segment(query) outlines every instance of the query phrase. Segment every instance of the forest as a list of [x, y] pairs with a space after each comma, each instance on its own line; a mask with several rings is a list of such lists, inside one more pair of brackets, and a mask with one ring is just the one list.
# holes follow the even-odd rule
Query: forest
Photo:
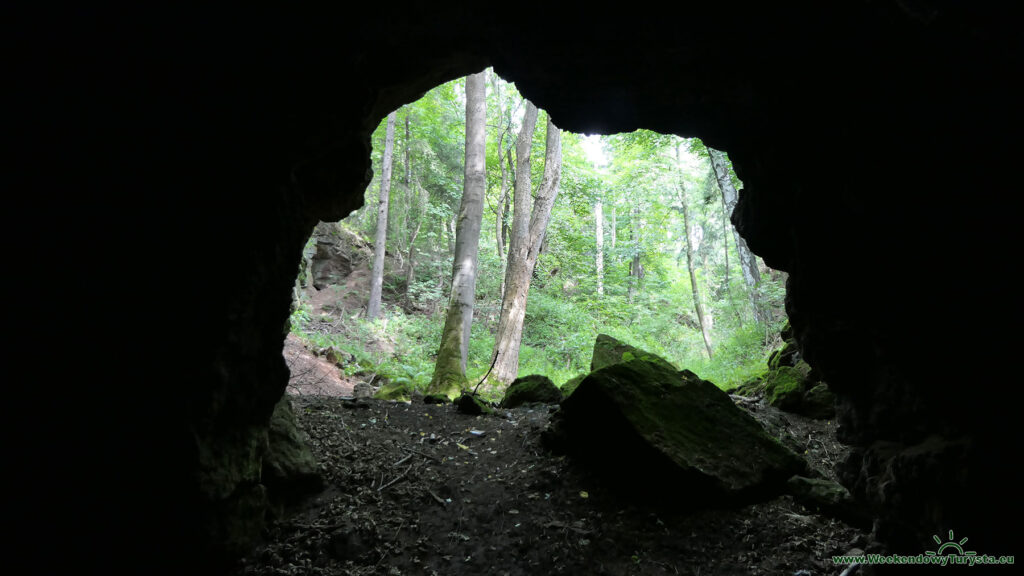
[[443, 84], [383, 119], [372, 137], [373, 178], [365, 193], [365, 205], [340, 222], [319, 225], [317, 230], [362, 246], [360, 282], [320, 287], [335, 293], [334, 303], [319, 307], [312, 296], [316, 235], [309, 241], [295, 293], [290, 329], [309, 347], [342, 354], [346, 375], [373, 374], [379, 397], [400, 398], [416, 393], [456, 394], [481, 382], [484, 396], [495, 400], [516, 377], [542, 373], [559, 386], [589, 371], [594, 338], [601, 332], [658, 355], [729, 390], [764, 374], [769, 353], [780, 346], [785, 274], [766, 267], [748, 248], [729, 220], [741, 187], [725, 151], [710, 149], [700, 141], [644, 131], [606, 136], [565, 133], [511, 85], [490, 70]]
[[817, 372], [801, 358], [783, 309], [785, 274], [768, 268], [751, 253], [729, 219], [742, 187], [726, 154], [699, 141], [646, 131], [602, 136], [568, 133], [490, 70], [443, 84], [385, 117], [372, 135], [372, 179], [364, 191], [364, 205], [340, 222], [319, 222], [304, 249], [283, 353], [292, 378], [271, 422], [272, 461], [264, 477], [280, 491], [287, 475], [297, 497], [264, 532], [265, 544], [236, 569], [239, 575], [290, 574], [615, 574], [796, 573], [831, 570], [864, 545], [865, 518], [833, 471], [849, 450], [836, 442], [834, 398]]

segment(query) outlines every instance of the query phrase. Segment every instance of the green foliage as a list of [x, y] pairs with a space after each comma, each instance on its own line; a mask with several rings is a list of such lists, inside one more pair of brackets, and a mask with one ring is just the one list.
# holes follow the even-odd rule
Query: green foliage
[[[783, 322], [784, 275], [763, 269], [758, 295], [768, 317], [768, 327], [756, 321], [739, 265], [732, 229], [702, 141], [642, 131], [599, 138], [605, 157], [598, 166], [586, 153], [583, 136], [563, 132], [561, 185], [530, 291], [520, 354], [520, 375], [543, 374], [560, 384], [588, 371], [595, 337], [603, 332], [660, 356], [728, 389], [762, 375], [770, 341]], [[421, 391], [431, 382], [451, 277], [454, 220], [463, 187], [464, 105], [461, 79], [439, 86], [398, 112], [387, 250], [393, 263], [386, 278], [385, 311], [376, 323], [346, 318], [344, 336], [326, 336], [313, 330], [309, 307], [300, 305], [291, 316], [292, 329], [317, 346], [335, 346], [357, 358], [347, 371], [374, 370], [397, 385]], [[499, 79], [488, 79], [487, 191], [479, 255], [476, 306], [466, 375], [472, 387], [490, 367], [500, 307], [505, 255], [497, 252], [497, 214], [506, 153], [514, 148], [525, 106], [515, 87]], [[348, 219], [348, 225], [369, 238], [375, 225], [384, 119], [373, 136], [375, 177], [366, 191], [366, 205]], [[685, 255], [686, 241], [692, 246], [697, 278], [711, 326], [714, 358], [708, 359], [695, 314]], [[595, 203], [603, 203], [604, 295], [597, 294]], [[546, 112], [541, 114], [535, 130], [532, 163], [534, 187], [543, 173]], [[404, 266], [410, 253], [416, 262], [412, 282], [405, 285]], [[639, 277], [630, 275], [630, 263], [636, 256], [643, 270]], [[691, 221], [690, 230], [684, 229], [682, 218], [683, 199]], [[396, 297], [407, 303], [408, 314], [393, 302]], [[411, 178], [406, 187], [406, 150]], [[511, 223], [511, 197], [505, 217]], [[743, 187], [729, 166], [737, 189]]]

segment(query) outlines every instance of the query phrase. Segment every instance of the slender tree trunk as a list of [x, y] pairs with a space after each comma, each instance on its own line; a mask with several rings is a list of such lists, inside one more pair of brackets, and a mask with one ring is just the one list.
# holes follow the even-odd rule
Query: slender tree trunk
[[466, 370], [475, 296], [479, 243], [486, 183], [485, 172], [485, 123], [486, 119], [485, 72], [466, 77], [466, 122], [464, 190], [458, 218], [452, 276], [452, 286], [449, 305], [429, 392], [454, 397], [467, 387]]
[[679, 190], [681, 209], [683, 215], [685, 236], [685, 248], [687, 259], [687, 266], [690, 279], [695, 309], [701, 329], [703, 338], [709, 358], [713, 358], [713, 353], [708, 323], [705, 313], [700, 290], [696, 277], [694, 265], [694, 255], [690, 237], [691, 231], [687, 198], [678, 145], [675, 149], [679, 182]]
[[404, 306], [406, 310], [411, 310], [410, 288], [414, 280], [415, 268], [415, 242], [419, 233], [422, 223], [422, 216], [416, 220], [416, 224], [410, 238], [408, 251], [407, 264], [405, 283]]
[[597, 294], [600, 295], [604, 294], [604, 230], [603, 205], [600, 199], [595, 204], [595, 229], [596, 251], [595, 261], [597, 286]]
[[640, 236], [638, 228], [639, 224], [640, 210], [635, 206], [631, 212], [630, 225], [630, 243], [632, 247], [632, 256], [630, 261], [627, 291], [627, 299], [629, 303], [633, 303], [635, 295], [639, 287], [639, 281], [642, 271], [641, 259]]
[[404, 168], [405, 208], [404, 215], [399, 234], [402, 239], [403, 245], [398, 248], [400, 252], [404, 250], [407, 254], [411, 247], [411, 243], [408, 239], [409, 235], [410, 220], [413, 216], [412, 212], [415, 206], [416, 195], [412, 185], [412, 174], [410, 152], [411, 141], [410, 126], [410, 112], [409, 107], [406, 107], [404, 121], [404, 139], [403, 144]]
[[383, 274], [387, 234], [388, 214], [394, 141], [394, 131], [396, 116], [396, 112], [391, 112], [387, 118], [385, 145], [382, 163], [382, 172], [380, 186], [380, 200], [378, 211], [377, 228], [375, 238], [375, 246], [370, 295], [366, 311], [366, 318], [372, 320], [380, 314]]
[[456, 220], [457, 216], [454, 216], [445, 222], [446, 239], [448, 247], [448, 254], [449, 258], [454, 258], [456, 247], [457, 230], [456, 229]]
[[618, 259], [616, 251], [617, 229], [617, 212], [614, 204], [611, 209], [610, 230], [610, 248], [613, 259], [615, 263], [618, 263]]
[[[507, 248], [511, 234], [511, 229], [508, 216], [511, 211], [511, 198], [514, 193], [514, 187], [515, 183], [513, 177], [509, 192], [504, 196], [503, 215], [503, 219], [501, 232], [503, 241], [503, 246]], [[506, 161], [508, 173], [515, 174], [515, 162], [511, 146], [506, 153]], [[505, 260], [505, 254], [501, 257]]]
[[[758, 294], [758, 286], [760, 282], [760, 274], [757, 266], [756, 259], [734, 226], [732, 228], [741, 267], [749, 298], [754, 311], [755, 319], [761, 323], [765, 320]], [[733, 185], [729, 172], [725, 153], [711, 148], [707, 148], [711, 162], [722, 196], [727, 213], [731, 215], [738, 201], [738, 193]]]
[[530, 166], [529, 157], [533, 128], [538, 113], [532, 103], [527, 103], [526, 115], [517, 146], [518, 164], [516, 178], [517, 182], [512, 235], [503, 299], [494, 352], [495, 362], [489, 380], [492, 386], [508, 385], [518, 376], [519, 354], [528, 295], [534, 269], [541, 250], [550, 218], [551, 210], [558, 193], [561, 174], [561, 132], [548, 118], [543, 178], [532, 209], [529, 208], [530, 184]]

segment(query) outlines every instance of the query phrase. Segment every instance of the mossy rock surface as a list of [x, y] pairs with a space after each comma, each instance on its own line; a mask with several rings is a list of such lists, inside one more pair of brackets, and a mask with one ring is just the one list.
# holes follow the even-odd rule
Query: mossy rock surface
[[404, 382], [399, 382], [387, 381], [373, 396], [375, 399], [406, 402], [411, 401], [412, 391], [410, 387]]
[[746, 397], [753, 397], [758, 395], [765, 389], [765, 375], [762, 375], [728, 390], [727, 391], [728, 393]]
[[472, 415], [492, 414], [493, 410], [488, 404], [478, 397], [468, 393], [464, 393], [454, 401], [458, 411], [463, 414]]
[[441, 394], [428, 394], [423, 397], [423, 402], [426, 404], [447, 404], [452, 402], [448, 396]]
[[531, 403], [553, 404], [562, 401], [562, 393], [546, 375], [530, 375], [515, 379], [508, 388], [500, 404], [504, 408], [512, 408]]
[[812, 418], [821, 419], [829, 419], [835, 417], [836, 412], [835, 407], [835, 396], [825, 383], [821, 382], [812, 387], [811, 389], [804, 393], [802, 402], [799, 413]]
[[587, 375], [588, 374], [581, 374], [563, 383], [560, 390], [563, 398], [565, 398], [572, 394], [573, 392]]
[[544, 438], [553, 449], [569, 453], [618, 486], [639, 497], [660, 503], [691, 507], [744, 502], [781, 493], [788, 478], [806, 468], [804, 461], [765, 432], [761, 425], [734, 404], [723, 390], [688, 371], [678, 371], [662, 363], [636, 359], [605, 367], [589, 374], [563, 403]]
[[767, 402], [772, 406], [784, 411], [794, 411], [800, 407], [803, 401], [805, 375], [795, 367], [783, 366], [771, 372], [766, 376], [765, 395]]
[[599, 334], [596, 338], [593, 350], [591, 366], [591, 372], [615, 364], [636, 359], [644, 360], [661, 365], [670, 370], [679, 370], [674, 365], [661, 357], [620, 341], [605, 334]]
[[847, 489], [834, 481], [818, 478], [810, 478], [799, 476], [794, 476], [787, 481], [787, 490], [797, 502], [812, 510], [817, 511], [844, 521], [852, 525], [864, 528], [870, 527], [871, 517], [856, 503]]
[[276, 500], [293, 500], [310, 493], [318, 491], [323, 485], [317, 462], [307, 442], [305, 435], [299, 428], [290, 402], [285, 396], [277, 403], [271, 418], [268, 436], [268, 447], [262, 461], [262, 481], [268, 488], [270, 497]]

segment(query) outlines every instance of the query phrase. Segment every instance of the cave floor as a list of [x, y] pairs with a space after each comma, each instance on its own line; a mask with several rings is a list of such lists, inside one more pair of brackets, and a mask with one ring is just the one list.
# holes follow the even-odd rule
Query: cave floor
[[[267, 526], [264, 543], [235, 569], [235, 574], [382, 575], [672, 574], [695, 575], [724, 574], [840, 574], [842, 567], [833, 565], [830, 558], [864, 542], [864, 533], [841, 522], [816, 514], [786, 496], [737, 509], [679, 513], [631, 505], [625, 496], [612, 492], [563, 457], [545, 451], [539, 439], [552, 409], [545, 407], [500, 410], [497, 415], [472, 417], [455, 412], [455, 407], [318, 396], [295, 396], [292, 403], [322, 468], [327, 489], [288, 510]], [[806, 454], [814, 468], [827, 472], [838, 455], [828, 423], [768, 413], [763, 406], [754, 415], [781, 434], [783, 441]]]

